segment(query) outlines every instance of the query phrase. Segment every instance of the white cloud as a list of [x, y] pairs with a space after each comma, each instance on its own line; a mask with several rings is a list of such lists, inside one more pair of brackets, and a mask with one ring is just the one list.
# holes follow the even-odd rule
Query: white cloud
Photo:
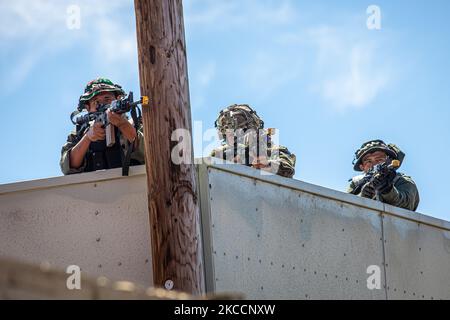
[[97, 18], [106, 17], [112, 13], [126, 6], [133, 8], [133, 6], [122, 0], [97, 0], [94, 2], [86, 0], [67, 0], [63, 1], [51, 0], [16, 0], [14, 1], [2, 1], [0, 4], [0, 17], [3, 21], [0, 25], [0, 39], [16, 39], [20, 37], [35, 38], [42, 36], [44, 34], [47, 36], [67, 32], [66, 21], [68, 17], [67, 8], [73, 5], [79, 6], [81, 10], [81, 18], [84, 23], [91, 21], [95, 22]]
[[364, 108], [372, 103], [383, 91], [390, 82], [391, 74], [388, 70], [391, 58], [376, 51], [382, 44], [372, 34], [368, 34], [365, 24], [365, 10], [361, 10], [360, 14], [340, 14], [334, 16], [335, 25], [331, 24], [317, 25], [316, 17], [300, 15], [300, 11], [288, 1], [263, 1], [259, 0], [235, 1], [194, 0], [186, 3], [186, 21], [189, 37], [198, 37], [199, 33], [206, 32], [220, 37], [223, 33], [226, 37], [236, 29], [242, 30], [246, 37], [250, 34], [260, 38], [262, 27], [266, 31], [264, 35], [266, 42], [260, 45], [242, 43], [239, 47], [243, 54], [238, 58], [234, 57], [232, 66], [221, 63], [220, 68], [231, 68], [236, 71], [236, 86], [251, 93], [258, 99], [266, 99], [286, 85], [296, 82], [303, 87], [308, 87], [332, 108], [340, 111]]
[[278, 90], [283, 90], [283, 86], [296, 79], [300, 75], [301, 69], [301, 65], [296, 61], [295, 57], [291, 56], [281, 58], [277, 56], [280, 52], [275, 50], [274, 52], [264, 51], [256, 52], [252, 57], [252, 61], [250, 61], [241, 69], [239, 73], [241, 80], [247, 87], [258, 94], [254, 95], [259, 99], [263, 100], [265, 99]]
[[236, 28], [245, 27], [252, 24], [264, 23], [266, 25], [283, 25], [291, 22], [295, 20], [295, 12], [289, 0], [278, 1], [258, 0], [229, 0], [225, 1], [209, 0], [192, 0], [185, 2], [185, 20], [187, 27], [197, 30], [228, 30], [232, 28]]
[[[95, 63], [103, 70], [112, 69], [119, 64], [126, 65], [128, 69], [137, 59], [136, 39], [133, 24], [126, 23], [123, 19], [116, 19], [126, 10], [134, 10], [132, 3], [121, 0], [96, 0], [94, 5], [93, 1], [84, 0], [72, 1], [20, 0], [0, 2], [0, 39], [2, 51], [1, 55], [2, 59], [8, 60], [7, 69], [0, 74], [0, 84], [10, 92], [17, 90], [37, 65], [46, 57], [74, 47], [78, 49], [82, 48], [92, 51]], [[81, 10], [81, 28], [77, 30], [69, 30], [66, 23], [68, 18], [67, 8], [71, 5], [78, 5]]]
[[123, 30], [123, 26], [119, 25], [113, 20], [102, 17], [96, 23], [96, 31], [98, 34], [98, 44], [95, 48], [96, 54], [98, 57], [102, 57], [102, 62], [109, 65], [124, 60], [128, 61], [137, 60], [137, 51], [136, 36], [132, 30]]
[[187, 25], [192, 26], [205, 26], [203, 25], [212, 26], [218, 24], [219, 22], [224, 23], [226, 18], [231, 16], [236, 7], [236, 3], [228, 2], [224, 1], [218, 2], [202, 1], [201, 7], [205, 7], [199, 11], [196, 10], [195, 6], [198, 5], [199, 1], [188, 1], [185, 7], [185, 21]]
[[[246, 44], [242, 42], [242, 55], [238, 57], [231, 53], [232, 57], [225, 62], [220, 64], [222, 75], [229, 74], [229, 70], [234, 70], [230, 80], [244, 96], [245, 89], [254, 94], [261, 101], [296, 77], [299, 71], [297, 62], [284, 60], [275, 46], [271, 46], [270, 28], [289, 25], [297, 20], [297, 13], [290, 0], [229, 0], [225, 1], [207, 0], [194, 0], [185, 2], [185, 18], [188, 37], [196, 37], [205, 33], [212, 34], [220, 38], [223, 34], [227, 37], [230, 32], [235, 34], [237, 38], [242, 33], [250, 34], [267, 28], [267, 50], [257, 47], [250, 56], [245, 52]], [[238, 61], [234, 66], [227, 65], [227, 61]], [[193, 95], [196, 101], [203, 102], [199, 95]], [[198, 82], [194, 81], [192, 85], [199, 86]], [[223, 68], [230, 68], [228, 71]]]
[[[255, 16], [257, 20], [265, 21], [273, 24], [277, 24], [281, 25], [289, 23], [293, 21], [297, 18], [296, 13], [289, 1], [279, 1], [274, 3], [276, 3], [276, 8], [271, 5], [263, 6], [257, 6], [253, 8], [254, 12], [250, 11], [253, 16]], [[260, 3], [260, 1], [257, 2]]]
[[29, 1], [25, 0], [19, 0], [15, 1], [3, 1], [0, 5], [0, 17], [2, 22], [0, 25], [0, 39], [4, 40], [15, 39], [22, 37], [29, 37], [33, 38], [40, 35], [45, 32], [53, 33], [58, 30], [57, 25], [64, 26], [65, 18], [65, 6], [61, 3], [56, 2], [52, 3], [48, 1], [40, 0]]
[[347, 29], [337, 29], [329, 27], [320, 27], [307, 31], [311, 42], [317, 51], [316, 72], [314, 88], [331, 106], [339, 110], [360, 109], [370, 104], [385, 87], [389, 83], [390, 75], [386, 58], [378, 49], [379, 44], [365, 36]]
[[322, 86], [322, 94], [327, 101], [332, 102], [334, 106], [341, 110], [352, 108], [358, 109], [370, 104], [388, 83], [388, 75], [384, 70], [380, 70], [373, 66], [373, 54], [366, 48], [361, 48], [356, 46], [351, 49], [348, 65], [349, 70], [332, 76], [330, 74], [330, 79], [325, 79]]
[[[258, 99], [264, 99], [290, 82], [311, 83], [311, 89], [337, 110], [347, 110], [364, 108], [374, 101], [389, 83], [391, 75], [388, 71], [389, 57], [381, 56], [377, 50], [379, 43], [369, 39], [367, 35], [355, 30], [354, 24], [344, 23], [338, 27], [330, 26], [305, 27], [305, 22], [299, 19], [298, 12], [289, 1], [254, 0], [240, 1], [191, 0], [184, 3], [186, 24], [196, 35], [199, 30], [207, 30], [212, 33], [219, 31], [232, 31], [236, 27], [257, 32], [257, 26], [267, 26], [267, 42], [261, 46], [251, 48], [255, 52], [250, 55], [244, 53], [236, 65], [217, 64], [211, 60], [197, 70], [192, 70], [193, 105], [202, 106], [206, 100], [204, 92], [221, 68], [232, 67], [235, 71], [236, 86], [255, 92]], [[75, 47], [90, 50], [98, 72], [106, 72], [115, 79], [128, 77], [119, 70], [137, 66], [136, 40], [133, 22], [123, 20], [123, 11], [134, 10], [131, 2], [120, 0], [96, 0], [95, 5], [89, 0], [70, 1], [26, 0], [0, 2], [0, 57], [9, 62], [0, 75], [0, 85], [14, 91], [26, 80], [32, 70], [44, 57]], [[82, 22], [80, 30], [68, 30], [66, 26], [67, 8], [71, 4], [80, 5]], [[281, 31], [273, 26], [289, 26]], [[292, 25], [296, 25], [300, 32], [293, 32]], [[342, 17], [341, 21], [347, 21], [347, 17]]]
[[[15, 91], [25, 81], [32, 70], [47, 53], [54, 52], [67, 45], [67, 40], [60, 36], [61, 30], [65, 28], [65, 10], [63, 6], [59, 5], [53, 5], [46, 1], [41, 0], [31, 1], [18, 0], [18, 1], [7, 1], [0, 3], [0, 39], [0, 56], [3, 61], [7, 61], [0, 75], [0, 85], [7, 94]], [[48, 41], [51, 39], [59, 41]]]
[[16, 88], [24, 81], [25, 81], [28, 75], [39, 58], [39, 54], [36, 53], [32, 55], [28, 54], [23, 55], [23, 57], [18, 61], [19, 63], [14, 67], [14, 71], [10, 73], [4, 75], [5, 79], [4, 80], [2, 75], [1, 80], [0, 84], [4, 92], [8, 93], [12, 91], [11, 88]]

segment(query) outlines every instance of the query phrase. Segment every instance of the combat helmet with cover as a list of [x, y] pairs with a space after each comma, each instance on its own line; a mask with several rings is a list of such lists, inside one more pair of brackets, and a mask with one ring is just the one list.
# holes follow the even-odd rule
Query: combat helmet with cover
[[219, 115], [215, 122], [215, 126], [220, 133], [224, 138], [227, 130], [235, 130], [242, 129], [245, 131], [251, 129], [258, 130], [264, 128], [264, 122], [250, 106], [246, 104], [234, 104], [222, 110]]
[[117, 84], [114, 84], [111, 80], [104, 78], [97, 78], [87, 83], [83, 94], [79, 97], [78, 111], [82, 111], [85, 107], [85, 104], [91, 99], [97, 95], [103, 92], [111, 92], [116, 94], [116, 96], [121, 95], [125, 96], [125, 93], [121, 86]]
[[372, 140], [362, 144], [360, 148], [355, 152], [353, 163], [355, 171], [362, 171], [359, 166], [362, 164], [362, 160], [367, 154], [372, 153], [378, 151], [382, 151], [386, 153], [391, 160], [399, 160], [401, 165], [406, 154], [399, 149], [395, 144], [387, 144], [382, 140]]

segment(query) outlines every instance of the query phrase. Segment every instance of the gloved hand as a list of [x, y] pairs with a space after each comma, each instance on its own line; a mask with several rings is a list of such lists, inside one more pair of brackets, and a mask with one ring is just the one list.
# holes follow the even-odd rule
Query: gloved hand
[[100, 140], [104, 140], [106, 136], [105, 130], [100, 122], [98, 122], [92, 124], [86, 134], [87, 138], [92, 142], [94, 142]]
[[375, 188], [369, 183], [367, 183], [362, 187], [361, 192], [361, 197], [369, 198], [370, 199], [374, 199], [374, 198], [376, 194]]
[[390, 192], [392, 190], [393, 186], [393, 181], [396, 176], [396, 174], [395, 170], [389, 170], [387, 174], [385, 175], [378, 175], [373, 179], [372, 184], [376, 191], [377, 190], [382, 194], [386, 194]]

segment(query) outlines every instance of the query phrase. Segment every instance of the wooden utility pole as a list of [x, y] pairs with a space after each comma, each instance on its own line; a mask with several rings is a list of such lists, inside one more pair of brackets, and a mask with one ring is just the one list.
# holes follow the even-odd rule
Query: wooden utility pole
[[[194, 294], [203, 294], [205, 290], [204, 267], [201, 237], [199, 198], [197, 187], [196, 173], [192, 154], [190, 155], [191, 163], [178, 165], [171, 160], [171, 150], [178, 142], [170, 141], [174, 130], [182, 128], [192, 132], [185, 39], [182, 0], [135, 0], [138, 51], [141, 95], [150, 97], [149, 106], [143, 108], [143, 118], [145, 141], [145, 153], [148, 184], [148, 201], [151, 231], [154, 285], [169, 289], [180, 290]], [[189, 141], [192, 146], [192, 133]]]

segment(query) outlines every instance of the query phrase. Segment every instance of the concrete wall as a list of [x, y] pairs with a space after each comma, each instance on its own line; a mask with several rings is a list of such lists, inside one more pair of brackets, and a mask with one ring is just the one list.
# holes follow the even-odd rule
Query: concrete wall
[[[202, 214], [205, 249], [207, 260], [207, 288], [212, 291], [242, 291], [248, 298], [307, 299], [450, 299], [450, 223], [420, 214], [397, 208], [378, 202], [282, 177], [262, 175], [260, 171], [237, 165], [203, 165], [198, 168], [202, 184]], [[367, 268], [372, 265], [378, 266], [381, 273], [381, 289], [369, 290], [367, 284], [368, 275]]]
[[[258, 171], [241, 165], [198, 164], [207, 288], [209, 292], [242, 292], [247, 298], [306, 299], [450, 299], [450, 223], [420, 214], [302, 182], [277, 176], [263, 175]], [[131, 167], [130, 177], [122, 177], [120, 169], [4, 185], [0, 186], [0, 256], [7, 256], [33, 263], [49, 262], [55, 266], [63, 269], [72, 264], [79, 265], [86, 274], [94, 277], [102, 275], [115, 280], [129, 280], [146, 287], [152, 285], [152, 267], [146, 190], [145, 167]], [[369, 290], [367, 286], [367, 268], [374, 265], [380, 268], [381, 289]]]
[[112, 170], [10, 184], [0, 186], [0, 257], [11, 257], [25, 262], [38, 263], [45, 261], [56, 267], [64, 269], [70, 265], [78, 265], [82, 271], [94, 277], [104, 275], [115, 280], [128, 280], [147, 287], [152, 285], [152, 270], [145, 172], [145, 167], [131, 167], [130, 177], [121, 178], [121, 169]]

